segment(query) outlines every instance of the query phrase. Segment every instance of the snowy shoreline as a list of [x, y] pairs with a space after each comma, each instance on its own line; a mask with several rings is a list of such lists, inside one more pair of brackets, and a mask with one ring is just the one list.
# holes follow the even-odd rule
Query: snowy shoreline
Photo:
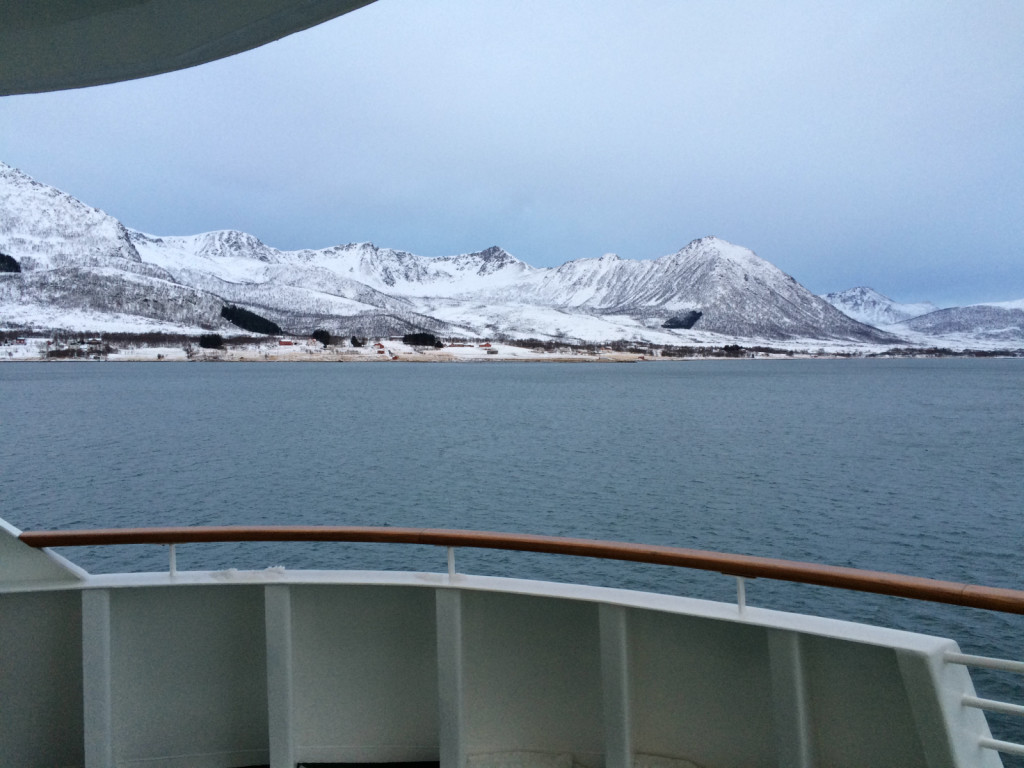
[[117, 347], [95, 338], [59, 344], [45, 337], [23, 337], [0, 344], [0, 362], [212, 362], [403, 363], [492, 363], [515, 362], [564, 363], [620, 363], [748, 359], [777, 360], [812, 359], [857, 359], [911, 357], [1024, 357], [1023, 349], [992, 349], [886, 348], [874, 345], [818, 346], [804, 342], [785, 348], [761, 346], [740, 346], [673, 349], [637, 344], [629, 348], [559, 346], [554, 348], [532, 348], [504, 342], [458, 343], [435, 348], [412, 346], [398, 340], [369, 341], [362, 347], [353, 347], [347, 343], [325, 346], [316, 341], [303, 339], [289, 340], [271, 339], [241, 344], [226, 342], [223, 348], [205, 349], [193, 344], [158, 346], [123, 342]]

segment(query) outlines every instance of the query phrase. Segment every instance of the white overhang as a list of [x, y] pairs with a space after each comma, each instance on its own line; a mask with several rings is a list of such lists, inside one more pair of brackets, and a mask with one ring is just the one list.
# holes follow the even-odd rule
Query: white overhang
[[190, 67], [252, 49], [365, 6], [374, 0], [43, 0], [36, 2], [0, 0], [0, 95], [34, 93], [91, 86], [144, 77]]

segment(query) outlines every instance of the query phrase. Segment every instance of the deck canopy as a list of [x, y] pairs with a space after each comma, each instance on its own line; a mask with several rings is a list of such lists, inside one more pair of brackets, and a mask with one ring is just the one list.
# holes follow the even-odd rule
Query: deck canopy
[[365, 6], [374, 0], [41, 0], [32, 2], [3, 2], [0, 25], [0, 95], [25, 94], [84, 87], [133, 79], [190, 67], [252, 49]]

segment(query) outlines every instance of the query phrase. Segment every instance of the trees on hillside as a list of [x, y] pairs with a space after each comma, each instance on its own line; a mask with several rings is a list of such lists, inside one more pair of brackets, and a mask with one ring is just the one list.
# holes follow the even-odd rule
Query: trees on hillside
[[232, 305], [225, 305], [221, 310], [221, 317], [246, 331], [268, 335], [280, 334], [282, 330], [276, 323], [255, 313], [240, 307]]
[[0, 253], [0, 272], [14, 273], [21, 272], [21, 266], [14, 258], [6, 254]]
[[403, 343], [412, 346], [436, 346], [438, 342], [437, 338], [433, 334], [427, 333], [412, 333], [403, 335]]

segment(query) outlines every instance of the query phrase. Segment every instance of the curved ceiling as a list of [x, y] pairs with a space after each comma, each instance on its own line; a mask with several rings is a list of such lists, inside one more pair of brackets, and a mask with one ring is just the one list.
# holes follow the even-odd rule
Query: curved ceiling
[[0, 29], [0, 95], [31, 93], [84, 87], [138, 78], [190, 67], [254, 48], [365, 6], [375, 0], [46, 0], [42, 2], [3, 2]]

